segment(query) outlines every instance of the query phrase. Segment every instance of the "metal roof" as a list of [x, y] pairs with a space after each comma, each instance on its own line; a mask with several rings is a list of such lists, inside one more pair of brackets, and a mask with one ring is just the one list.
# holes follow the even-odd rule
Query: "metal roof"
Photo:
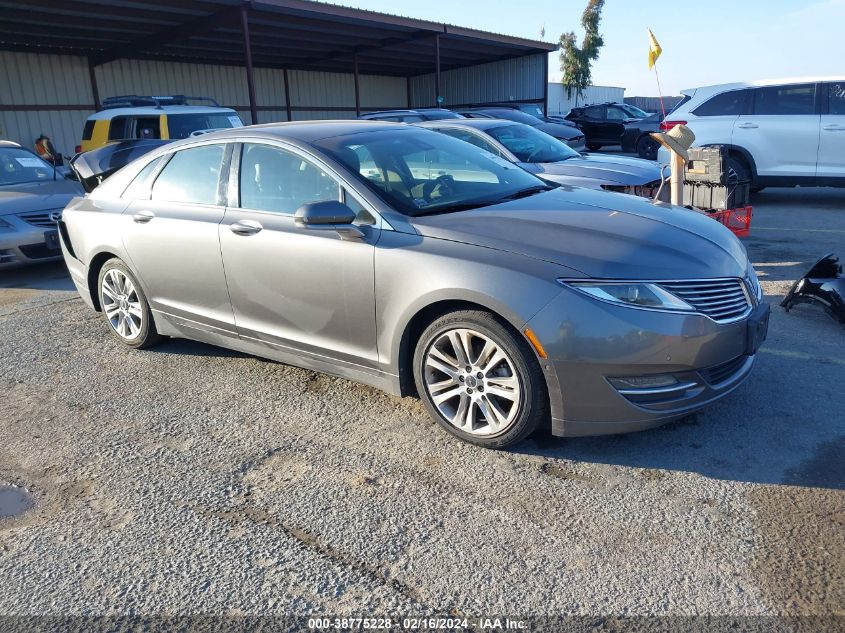
[[85, 0], [0, 0], [0, 49], [30, 52], [87, 56], [94, 66], [123, 58], [240, 65], [245, 61], [240, 9], [246, 6], [253, 65], [259, 67], [350, 72], [357, 52], [359, 72], [373, 75], [410, 76], [431, 72], [438, 38], [441, 68], [445, 70], [556, 50], [555, 44], [490, 33], [457, 26], [302, 0]]

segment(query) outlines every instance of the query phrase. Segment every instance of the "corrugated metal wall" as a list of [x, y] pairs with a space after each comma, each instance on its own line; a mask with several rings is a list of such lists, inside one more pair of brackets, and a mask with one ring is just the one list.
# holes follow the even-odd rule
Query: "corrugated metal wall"
[[559, 83], [549, 83], [549, 93], [548, 114], [567, 114], [569, 110], [577, 105], [610, 102], [623, 102], [625, 88], [602, 86], [590, 86], [585, 90], [584, 95], [576, 100], [574, 93], [572, 99], [568, 98], [564, 86]]
[[[84, 57], [46, 55], [0, 51], [0, 138], [9, 139], [30, 147], [42, 132], [50, 136], [59, 151], [70, 155], [80, 140], [85, 119], [93, 112], [93, 97], [87, 63]], [[120, 60], [95, 68], [100, 98], [125, 94], [180, 94], [211, 97], [223, 105], [237, 108], [244, 121], [250, 123], [249, 102], [245, 70], [241, 67], [137, 60]], [[354, 81], [352, 74], [299, 71], [289, 71], [292, 113], [295, 120], [338, 118], [355, 117]], [[283, 70], [258, 68], [254, 70], [259, 123], [287, 120]], [[407, 91], [405, 78], [362, 75], [359, 80], [361, 107], [375, 109], [407, 107]]]
[[[540, 54], [441, 72], [441, 81], [445, 107], [481, 103], [516, 100], [534, 100], [541, 101], [544, 97], [544, 86], [546, 81], [545, 54]], [[435, 75], [432, 73], [411, 78], [411, 97], [412, 107], [429, 107], [435, 105]]]

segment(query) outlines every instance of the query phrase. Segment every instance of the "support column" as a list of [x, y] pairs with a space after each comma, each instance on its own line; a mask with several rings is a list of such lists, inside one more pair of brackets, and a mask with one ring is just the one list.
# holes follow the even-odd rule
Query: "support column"
[[361, 115], [360, 99], [359, 78], [359, 71], [358, 54], [359, 53], [355, 52], [353, 57], [354, 69], [354, 83], [355, 101], [356, 117]]
[[544, 115], [549, 116], [549, 104], [548, 100], [549, 94], [549, 78], [548, 80], [549, 72], [549, 56], [547, 53], [544, 57], [543, 72], [543, 105]]
[[98, 87], [96, 79], [95, 68], [90, 58], [88, 58], [88, 65], [90, 82], [92, 93], [93, 100], [96, 110], [99, 110], [101, 103], [99, 95]]
[[441, 70], [440, 47], [440, 34], [435, 35], [435, 103], [435, 107], [440, 107], [441, 105], [440, 97], [442, 96], [441, 90], [442, 86], [441, 81]]
[[285, 97], [285, 102], [287, 117], [288, 122], [292, 120], [292, 112], [290, 90], [289, 78], [288, 73], [288, 69], [284, 67], [283, 72], [284, 85]]
[[252, 124], [258, 124], [258, 119], [253, 68], [251, 47], [249, 31], [247, 5], [241, 5], [241, 21], [244, 49], [246, 67], [250, 110], [252, 120]]
[[410, 76], [406, 76], [406, 92], [407, 108], [412, 108], [412, 95], [411, 80]]

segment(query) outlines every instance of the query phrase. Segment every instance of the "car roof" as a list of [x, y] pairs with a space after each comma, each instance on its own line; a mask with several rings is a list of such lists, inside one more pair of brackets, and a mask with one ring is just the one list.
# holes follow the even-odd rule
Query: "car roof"
[[160, 107], [154, 106], [144, 106], [117, 108], [110, 108], [103, 110], [97, 112], [88, 117], [88, 120], [107, 120], [119, 116], [167, 114], [201, 114], [214, 113], [237, 114], [234, 109], [222, 107], [204, 106], [172, 105], [165, 105]]
[[7, 140], [0, 140], [0, 147], [6, 147], [21, 148], [21, 145], [15, 142]]
[[761, 87], [779, 85], [827, 82], [841, 82], [845, 81], [845, 76], [811, 76], [769, 79], [755, 80], [703, 86], [681, 90], [681, 94], [690, 95], [700, 90], [710, 92], [721, 92], [731, 89], [735, 89], [751, 87]]
[[446, 119], [434, 121], [425, 121], [413, 124], [419, 127], [433, 128], [440, 127], [459, 127], [477, 129], [482, 131], [508, 125], [527, 125], [510, 120], [490, 118], [470, 118], [466, 119]]

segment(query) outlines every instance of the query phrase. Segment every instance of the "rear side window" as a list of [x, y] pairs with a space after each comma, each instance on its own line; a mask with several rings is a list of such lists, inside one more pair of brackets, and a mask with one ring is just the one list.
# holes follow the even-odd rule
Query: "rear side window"
[[116, 117], [111, 120], [109, 129], [108, 138], [110, 140], [120, 140], [129, 138], [126, 128], [129, 121], [127, 117]]
[[726, 92], [716, 95], [692, 111], [697, 116], [734, 116], [750, 114], [751, 90], [737, 90]]
[[163, 158], [160, 157], [152, 161], [139, 172], [124, 192], [122, 197], [130, 199], [150, 199], [150, 194], [151, 176]]
[[815, 110], [815, 83], [794, 85], [764, 87], [755, 89], [754, 102], [754, 115], [812, 115]]
[[845, 83], [830, 83], [828, 86], [828, 114], [835, 115], [845, 115]]
[[158, 201], [179, 202], [212, 205], [217, 204], [218, 185], [224, 149], [224, 145], [205, 145], [176, 152], [159, 175], [152, 188], [152, 199]]
[[95, 122], [94, 120], [87, 120], [85, 123], [82, 135], [82, 140], [87, 141], [92, 139]]
[[629, 117], [629, 114], [622, 109], [617, 107], [612, 106], [607, 108], [607, 120], [623, 120]]
[[584, 109], [581, 115], [587, 118], [594, 119], [603, 119], [605, 115], [605, 108], [601, 106], [595, 106], [591, 107], [584, 108]]

